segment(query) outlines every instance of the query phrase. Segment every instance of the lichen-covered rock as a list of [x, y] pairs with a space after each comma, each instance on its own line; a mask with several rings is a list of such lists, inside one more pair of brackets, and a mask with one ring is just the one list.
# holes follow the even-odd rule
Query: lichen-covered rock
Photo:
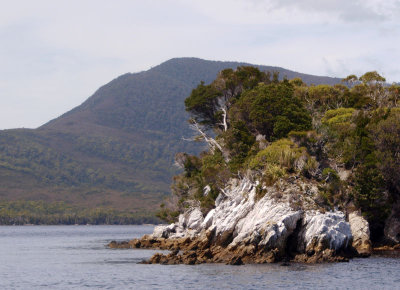
[[352, 235], [349, 223], [346, 222], [345, 215], [341, 212], [334, 212], [322, 213], [315, 211], [309, 211], [305, 213], [303, 221], [303, 226], [300, 234], [301, 238], [301, 242], [299, 245], [300, 252], [315, 253], [319, 253], [327, 249], [333, 250], [337, 252], [341, 250], [346, 250], [348, 247], [352, 239]]
[[288, 258], [304, 262], [343, 261], [347, 258], [341, 258], [340, 253], [350, 249], [352, 238], [350, 226], [342, 212], [332, 212], [322, 213], [315, 209], [311, 196], [318, 193], [315, 185], [295, 178], [289, 183], [283, 184], [279, 187], [263, 188], [265, 195], [257, 195], [257, 183], [245, 178], [241, 180], [232, 179], [216, 200], [216, 207], [204, 217], [199, 208], [195, 207], [189, 209], [179, 217], [179, 221], [175, 224], [156, 227], [153, 234], [136, 241], [135, 245], [145, 248], [153, 248], [168, 249], [174, 252], [167, 255], [156, 255], [148, 262], [153, 263], [169, 264], [182, 263], [188, 264], [215, 263], [241, 264], [246, 263], [266, 263], [275, 262]]
[[176, 230], [178, 226], [175, 224], [171, 224], [167, 226], [163, 225], [159, 226], [157, 226], [154, 228], [152, 236], [156, 238], [168, 238], [172, 233], [176, 233]]
[[243, 218], [239, 220], [235, 227], [233, 243], [233, 245], [242, 243], [247, 244], [258, 243], [258, 245], [266, 248], [267, 249], [273, 249], [277, 248], [284, 252], [286, 245], [286, 241], [289, 235], [295, 230], [298, 220], [300, 220], [302, 216], [302, 212], [291, 209], [288, 205], [274, 202], [271, 198], [264, 197], [252, 207], [251, 211]]
[[370, 239], [370, 235], [369, 224], [367, 220], [361, 216], [359, 212], [356, 211], [349, 214], [349, 222], [353, 238], [352, 246], [357, 252], [359, 256], [363, 257], [367, 257], [371, 255], [372, 251], [372, 245]]
[[200, 229], [200, 227], [204, 220], [203, 214], [199, 208], [192, 208], [179, 216], [179, 218], [178, 227], [186, 229], [196, 230]]

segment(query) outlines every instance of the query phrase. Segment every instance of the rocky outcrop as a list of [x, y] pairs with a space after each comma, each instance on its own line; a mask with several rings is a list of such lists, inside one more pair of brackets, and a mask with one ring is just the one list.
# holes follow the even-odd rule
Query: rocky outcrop
[[299, 247], [299, 252], [305, 252], [309, 254], [317, 253], [329, 249], [339, 252], [342, 250], [347, 250], [352, 239], [352, 235], [349, 223], [345, 222], [345, 215], [341, 212], [337, 212], [321, 213], [317, 211], [310, 211], [305, 213], [304, 222], [301, 232], [301, 237]]
[[362, 217], [360, 213], [356, 211], [349, 214], [349, 221], [353, 237], [353, 241], [352, 246], [357, 252], [359, 256], [363, 257], [367, 257], [371, 255], [372, 251], [372, 247], [370, 239], [370, 235], [369, 224], [366, 219]]
[[[194, 207], [181, 214], [177, 223], [165, 226], [159, 226], [154, 229], [154, 233], [121, 245], [122, 247], [141, 248], [158, 248], [172, 251], [168, 255], [156, 254], [147, 263], [175, 264], [180, 263], [192, 264], [205, 263], [225, 263], [235, 265], [246, 263], [258, 263], [275, 262], [283, 260], [291, 260], [305, 262], [345, 261], [352, 255], [352, 244], [361, 255], [367, 254], [369, 238], [368, 225], [361, 216], [351, 215], [351, 222], [347, 222], [344, 213], [339, 211], [329, 212], [321, 212], [313, 200], [318, 191], [317, 187], [309, 181], [294, 178], [289, 182], [277, 182], [274, 186], [260, 188], [259, 184], [246, 178], [241, 180], [232, 179], [216, 200], [215, 207], [204, 218], [199, 208]], [[119, 243], [112, 243], [109, 247], [118, 247]]]

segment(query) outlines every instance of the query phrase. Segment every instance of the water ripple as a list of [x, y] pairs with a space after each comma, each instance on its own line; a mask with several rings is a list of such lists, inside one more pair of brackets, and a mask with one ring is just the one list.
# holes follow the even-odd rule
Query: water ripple
[[184, 265], [155, 265], [139, 264], [143, 259], [147, 259], [157, 251], [150, 250], [121, 250], [109, 249], [104, 245], [113, 240], [127, 240], [151, 232], [153, 228], [149, 226], [36, 226], [32, 227], [0, 227], [0, 289], [80, 289], [84, 288], [105, 289], [254, 289], [278, 289], [282, 288], [297, 289], [391, 289], [399, 288], [400, 280], [400, 258], [377, 256], [367, 259], [354, 259], [348, 263], [315, 265], [291, 264], [287, 267], [276, 264], [234, 266], [215, 264], [188, 266]]

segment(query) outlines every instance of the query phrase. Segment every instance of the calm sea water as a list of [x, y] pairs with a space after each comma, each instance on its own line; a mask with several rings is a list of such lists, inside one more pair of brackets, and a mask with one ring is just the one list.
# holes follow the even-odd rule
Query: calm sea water
[[275, 288], [317, 289], [400, 289], [400, 258], [373, 257], [368, 259], [355, 259], [348, 263], [316, 265], [293, 264], [289, 266], [282, 266], [278, 264], [232, 266], [217, 264], [198, 265], [194, 266], [178, 265], [170, 266], [137, 264], [142, 260], [150, 257], [155, 251], [143, 250], [122, 250], [108, 249], [105, 245], [112, 240], [126, 240], [152, 232], [153, 226], [2, 226], [0, 230], [0, 289], [68, 289], [72, 288], [79, 289], [93, 288], [100, 289], [267, 289]]

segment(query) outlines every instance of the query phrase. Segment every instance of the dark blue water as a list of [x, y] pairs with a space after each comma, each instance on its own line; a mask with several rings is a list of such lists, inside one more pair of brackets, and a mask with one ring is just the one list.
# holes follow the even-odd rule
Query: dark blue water
[[109, 249], [104, 246], [111, 240], [126, 240], [152, 232], [153, 227], [149, 226], [5, 226], [0, 228], [0, 289], [84, 289], [88, 288], [103, 289], [264, 289], [282, 288], [307, 289], [400, 289], [400, 258], [373, 257], [368, 259], [355, 259], [348, 263], [316, 265], [293, 264], [289, 266], [281, 266], [277, 264], [232, 266], [213, 264], [191, 266], [181, 265], [168, 266], [136, 264], [142, 260], [150, 257], [156, 251], [142, 250], [121, 250]]

